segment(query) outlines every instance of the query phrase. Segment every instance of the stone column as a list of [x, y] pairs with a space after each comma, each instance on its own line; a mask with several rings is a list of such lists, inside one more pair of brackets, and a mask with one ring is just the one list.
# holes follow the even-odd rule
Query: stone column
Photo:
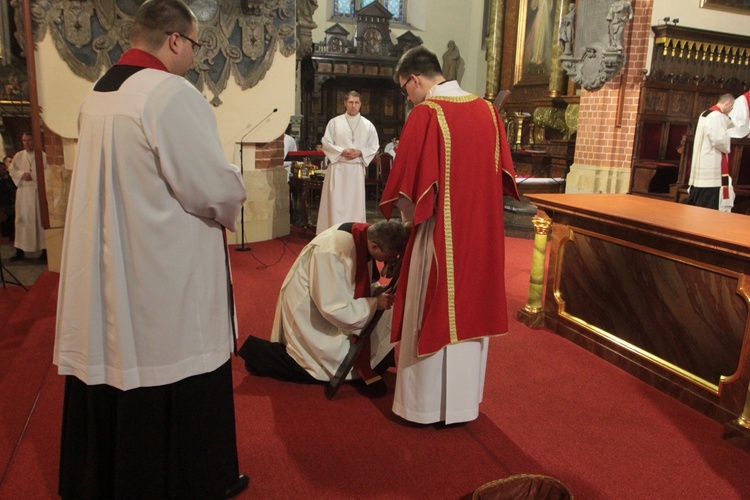
[[493, 102], [497, 95], [500, 83], [500, 70], [502, 61], [503, 27], [505, 4], [505, 0], [492, 0], [489, 15], [490, 19], [489, 24], [490, 25], [487, 43], [486, 57], [487, 65], [486, 83], [485, 100]]
[[539, 328], [543, 326], [544, 316], [543, 317], [542, 297], [544, 278], [544, 270], [546, 258], [546, 251], [547, 239], [552, 221], [548, 219], [536, 216], [532, 220], [535, 230], [534, 246], [530, 276], [529, 293], [527, 303], [517, 314], [518, 321], [531, 328]]

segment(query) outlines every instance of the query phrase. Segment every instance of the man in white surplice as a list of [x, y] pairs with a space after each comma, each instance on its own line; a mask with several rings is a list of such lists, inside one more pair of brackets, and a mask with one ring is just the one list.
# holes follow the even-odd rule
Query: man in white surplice
[[366, 222], [365, 193], [365, 171], [379, 149], [379, 139], [374, 125], [360, 114], [361, 103], [360, 94], [355, 91], [350, 91], [345, 96], [346, 113], [335, 117], [328, 122], [325, 133], [322, 139], [323, 150], [330, 164], [327, 170], [322, 190], [316, 232], [318, 234], [335, 225], [346, 222]]
[[314, 238], [300, 253], [281, 286], [270, 341], [252, 336], [248, 337], [239, 352], [245, 361], [246, 369], [257, 376], [270, 376], [280, 380], [307, 383], [326, 382], [331, 379], [349, 351], [351, 337], [360, 334], [379, 309], [385, 311], [371, 336], [369, 367], [362, 352], [364, 366], [358, 365], [346, 376], [346, 380], [361, 378], [370, 384], [380, 379], [368, 370], [383, 371], [377, 367], [392, 350], [394, 345], [390, 340], [391, 308], [394, 296], [385, 292], [376, 296], [371, 287], [377, 284], [378, 274], [373, 262], [393, 260], [404, 250], [407, 236], [402, 224], [392, 221], [380, 221], [373, 225], [358, 223], [346, 223], [330, 228]]
[[[25, 258], [25, 252], [37, 252], [42, 251], [41, 259], [46, 258], [46, 242], [43, 228], [41, 224], [41, 215], [38, 195], [34, 145], [31, 133], [23, 133], [22, 138], [24, 150], [19, 152], [14, 157], [9, 172], [17, 187], [15, 211], [15, 236], [14, 245], [16, 250], [10, 261], [21, 260]], [[46, 169], [46, 156], [43, 152], [43, 163]]]

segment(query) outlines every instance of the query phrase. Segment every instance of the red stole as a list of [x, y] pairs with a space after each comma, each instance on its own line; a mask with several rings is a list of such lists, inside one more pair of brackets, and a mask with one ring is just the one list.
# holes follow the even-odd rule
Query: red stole
[[[354, 298], [371, 297], [371, 283], [380, 279], [380, 276], [375, 261], [370, 259], [367, 243], [367, 230], [371, 224], [361, 223], [353, 223], [351, 227], [351, 233], [355, 242], [356, 256], [355, 283]], [[371, 277], [369, 267], [372, 267], [372, 279]]]
[[[371, 224], [361, 223], [344, 224], [339, 227], [340, 230], [351, 232], [354, 240], [356, 257], [354, 298], [371, 297], [371, 277], [368, 264], [372, 266], [372, 281], [380, 278], [374, 259], [370, 259], [367, 243], [367, 230]], [[368, 384], [378, 381], [382, 378], [373, 371], [370, 365], [371, 351], [371, 342], [368, 338], [359, 356], [356, 360], [354, 366], [363, 380]], [[351, 343], [359, 342], [359, 337], [352, 335], [350, 339]]]
[[[725, 153], [721, 153], [721, 195], [722, 199], [729, 199], [730, 195], [729, 194], [729, 155]], [[714, 105], [709, 108], [710, 111], [716, 111], [723, 114], [723, 112], [718, 106]]]

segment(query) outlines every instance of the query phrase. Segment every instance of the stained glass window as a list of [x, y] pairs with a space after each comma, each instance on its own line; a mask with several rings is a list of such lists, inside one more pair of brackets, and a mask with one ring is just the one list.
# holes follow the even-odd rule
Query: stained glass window
[[333, 6], [333, 16], [341, 18], [354, 18], [355, 12], [375, 1], [377, 1], [387, 8], [393, 16], [392, 21], [401, 23], [405, 22], [404, 13], [406, 0], [335, 0]]

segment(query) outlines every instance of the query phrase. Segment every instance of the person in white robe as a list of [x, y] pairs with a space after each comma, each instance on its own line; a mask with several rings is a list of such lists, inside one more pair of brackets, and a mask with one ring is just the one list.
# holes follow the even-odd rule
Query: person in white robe
[[[250, 335], [239, 351], [249, 371], [258, 376], [269, 376], [282, 380], [300, 382], [330, 381], [348, 353], [353, 336], [359, 335], [372, 319], [377, 310], [385, 310], [370, 338], [369, 368], [376, 369], [392, 350], [390, 321], [393, 296], [388, 293], [375, 294], [378, 276], [373, 273], [374, 261], [392, 261], [402, 252], [406, 242], [406, 232], [400, 223], [392, 221], [380, 221], [373, 225], [345, 223], [328, 229], [313, 239], [302, 251], [290, 269], [282, 285], [277, 303], [270, 342]], [[345, 380], [364, 378], [356, 369], [345, 375]], [[371, 291], [358, 297], [366, 285]], [[377, 376], [364, 382], [377, 382]]]
[[366, 222], [365, 180], [367, 168], [379, 149], [379, 139], [374, 125], [360, 114], [361, 102], [359, 93], [350, 90], [345, 97], [346, 113], [335, 117], [328, 122], [322, 141], [323, 150], [329, 162], [322, 189], [316, 229], [317, 235], [335, 225], [346, 222]]
[[[287, 131], [284, 135], [283, 141], [283, 145], [284, 159], [287, 155], [290, 151], [297, 151], [297, 145], [296, 141]], [[283, 165], [287, 172], [288, 177], [291, 174], [292, 161], [284, 161]]]
[[690, 175], [688, 183], [688, 198], [684, 200], [685, 204], [730, 212], [735, 198], [728, 167], [728, 156], [730, 152], [731, 142], [729, 131], [733, 126], [732, 122], [727, 115], [732, 109], [734, 102], [734, 97], [730, 94], [721, 95], [716, 104], [700, 115], [697, 125], [694, 138]]
[[399, 140], [398, 136], [394, 136], [390, 142], [384, 147], [384, 151], [382, 152], [390, 154], [393, 158], [395, 158], [397, 150]]
[[[44, 260], [46, 256], [46, 241], [41, 221], [41, 214], [37, 184], [37, 174], [33, 136], [29, 133], [23, 133], [22, 138], [24, 150], [20, 151], [14, 156], [9, 172], [17, 187], [15, 206], [15, 234], [14, 245], [16, 250], [10, 261], [17, 261], [25, 258], [25, 252], [41, 252], [40, 259]], [[46, 155], [42, 152], [43, 164], [46, 169]]]
[[225, 229], [234, 231], [246, 193], [239, 169], [227, 161], [220, 141], [214, 112], [202, 94], [182, 76], [191, 68], [198, 35], [196, 17], [182, 0], [149, 0], [141, 5], [130, 29], [132, 47], [97, 82], [80, 107], [77, 151], [72, 176], [63, 245], [53, 362], [65, 379], [59, 494], [64, 498], [229, 498], [248, 486], [249, 479], [238, 472], [231, 362], [236, 330]]
[[746, 138], [750, 132], [750, 112], [748, 99], [750, 99], [750, 91], [748, 91], [736, 98], [732, 109], [728, 115], [735, 127], [729, 129], [729, 135], [733, 138]]

